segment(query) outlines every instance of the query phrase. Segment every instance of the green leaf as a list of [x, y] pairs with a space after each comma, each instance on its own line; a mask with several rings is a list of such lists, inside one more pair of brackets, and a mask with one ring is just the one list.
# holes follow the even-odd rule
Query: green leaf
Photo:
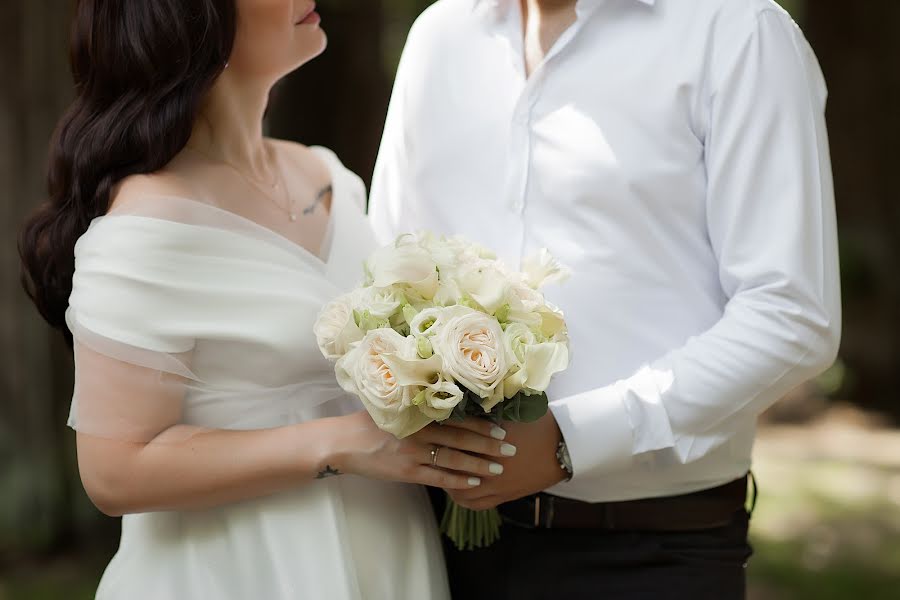
[[524, 423], [531, 423], [538, 420], [547, 414], [549, 407], [548, 397], [546, 393], [527, 395], [520, 393], [518, 421]]
[[456, 406], [452, 412], [450, 418], [458, 421], [462, 421], [466, 419], [467, 415], [467, 406], [469, 403], [468, 396], [464, 394], [463, 398]]

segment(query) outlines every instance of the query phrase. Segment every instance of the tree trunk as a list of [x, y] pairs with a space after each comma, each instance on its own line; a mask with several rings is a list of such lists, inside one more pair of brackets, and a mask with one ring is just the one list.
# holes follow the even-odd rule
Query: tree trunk
[[4, 0], [0, 5], [0, 139], [0, 185], [2, 238], [7, 246], [0, 254], [0, 351], [0, 463], [0, 555], [9, 556], [13, 551], [44, 549], [57, 544], [71, 529], [74, 486], [72, 435], [65, 432], [65, 417], [71, 394], [72, 368], [60, 336], [45, 325], [18, 284], [19, 265], [14, 242], [23, 219], [44, 197], [47, 142], [57, 120], [71, 96], [67, 62], [66, 41], [68, 37], [69, 3], [62, 0]]

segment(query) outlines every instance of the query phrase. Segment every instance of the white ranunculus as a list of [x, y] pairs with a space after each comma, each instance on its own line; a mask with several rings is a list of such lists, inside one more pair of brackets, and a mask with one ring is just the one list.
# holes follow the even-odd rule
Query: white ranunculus
[[482, 398], [489, 398], [507, 374], [510, 362], [500, 325], [494, 318], [466, 307], [459, 306], [444, 308], [445, 312], [454, 309], [453, 317], [439, 319], [437, 330], [431, 340], [435, 355], [442, 357], [444, 371], [457, 382]]
[[356, 292], [340, 296], [323, 307], [314, 325], [314, 332], [320, 350], [325, 357], [331, 360], [337, 360], [349, 351], [351, 344], [362, 339], [363, 333], [356, 324], [353, 315], [353, 305]]
[[522, 265], [522, 269], [525, 281], [528, 285], [535, 289], [551, 283], [561, 282], [567, 279], [571, 273], [569, 269], [561, 264], [546, 248], [542, 248], [538, 253], [523, 260]]
[[407, 352], [411, 339], [405, 338], [392, 329], [377, 329], [368, 332], [360, 342], [337, 362], [335, 371], [339, 385], [346, 391], [359, 397], [377, 425], [382, 429], [400, 438], [413, 434], [429, 424], [433, 420], [413, 406], [411, 401], [419, 391], [418, 387], [401, 384], [391, 367], [391, 358]]
[[366, 268], [372, 279], [372, 283], [375, 287], [384, 288], [397, 284], [408, 285], [428, 300], [432, 297], [437, 289], [438, 281], [437, 266], [429, 252], [417, 242], [414, 236], [400, 236], [394, 244], [383, 247], [375, 251], [366, 263]]

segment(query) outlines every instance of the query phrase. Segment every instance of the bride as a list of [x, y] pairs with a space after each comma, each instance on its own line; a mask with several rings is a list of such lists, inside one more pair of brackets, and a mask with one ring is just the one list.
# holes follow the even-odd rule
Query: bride
[[46, 320], [65, 332], [75, 352], [76, 383], [69, 424], [76, 429], [79, 467], [86, 492], [104, 513], [123, 516], [120, 548], [102, 578], [96, 597], [116, 599], [440, 599], [449, 596], [439, 541], [423, 489], [410, 483], [461, 489], [477, 486], [492, 470], [492, 456], [503, 456], [502, 430], [486, 424], [429, 428], [403, 441], [384, 433], [336, 385], [331, 365], [319, 355], [312, 328], [319, 307], [355, 282], [363, 258], [372, 248], [362, 183], [330, 151], [263, 138], [262, 120], [270, 90], [277, 80], [319, 54], [327, 43], [310, 0], [82, 0], [77, 3], [72, 54], [77, 97], [57, 130], [50, 162], [50, 201], [27, 222], [20, 240], [26, 288]]

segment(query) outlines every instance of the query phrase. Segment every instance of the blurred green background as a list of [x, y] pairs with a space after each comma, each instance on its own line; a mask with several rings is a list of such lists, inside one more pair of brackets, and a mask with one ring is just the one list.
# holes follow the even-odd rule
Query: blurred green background
[[[900, 276], [900, 196], [892, 179], [900, 157], [900, 1], [783, 0], [817, 52], [830, 86], [829, 121], [838, 205], [846, 328], [839, 363], [821, 378], [798, 390], [764, 415], [754, 461], [761, 494], [751, 533], [757, 553], [750, 566], [751, 599], [900, 599], [900, 391]], [[73, 433], [64, 427], [72, 385], [71, 360], [58, 337], [41, 323], [18, 285], [15, 233], [27, 212], [43, 199], [46, 144], [56, 120], [72, 96], [65, 52], [70, 3], [64, 0], [0, 0], [0, 240], [0, 385], [0, 599], [90, 599], [99, 576], [117, 544], [118, 521], [101, 516], [83, 494], [75, 465]], [[331, 42], [327, 53], [282, 83], [275, 93], [268, 124], [273, 135], [331, 147], [367, 181], [371, 174], [397, 59], [412, 20], [431, 2], [424, 0], [323, 0], [320, 11]]]

